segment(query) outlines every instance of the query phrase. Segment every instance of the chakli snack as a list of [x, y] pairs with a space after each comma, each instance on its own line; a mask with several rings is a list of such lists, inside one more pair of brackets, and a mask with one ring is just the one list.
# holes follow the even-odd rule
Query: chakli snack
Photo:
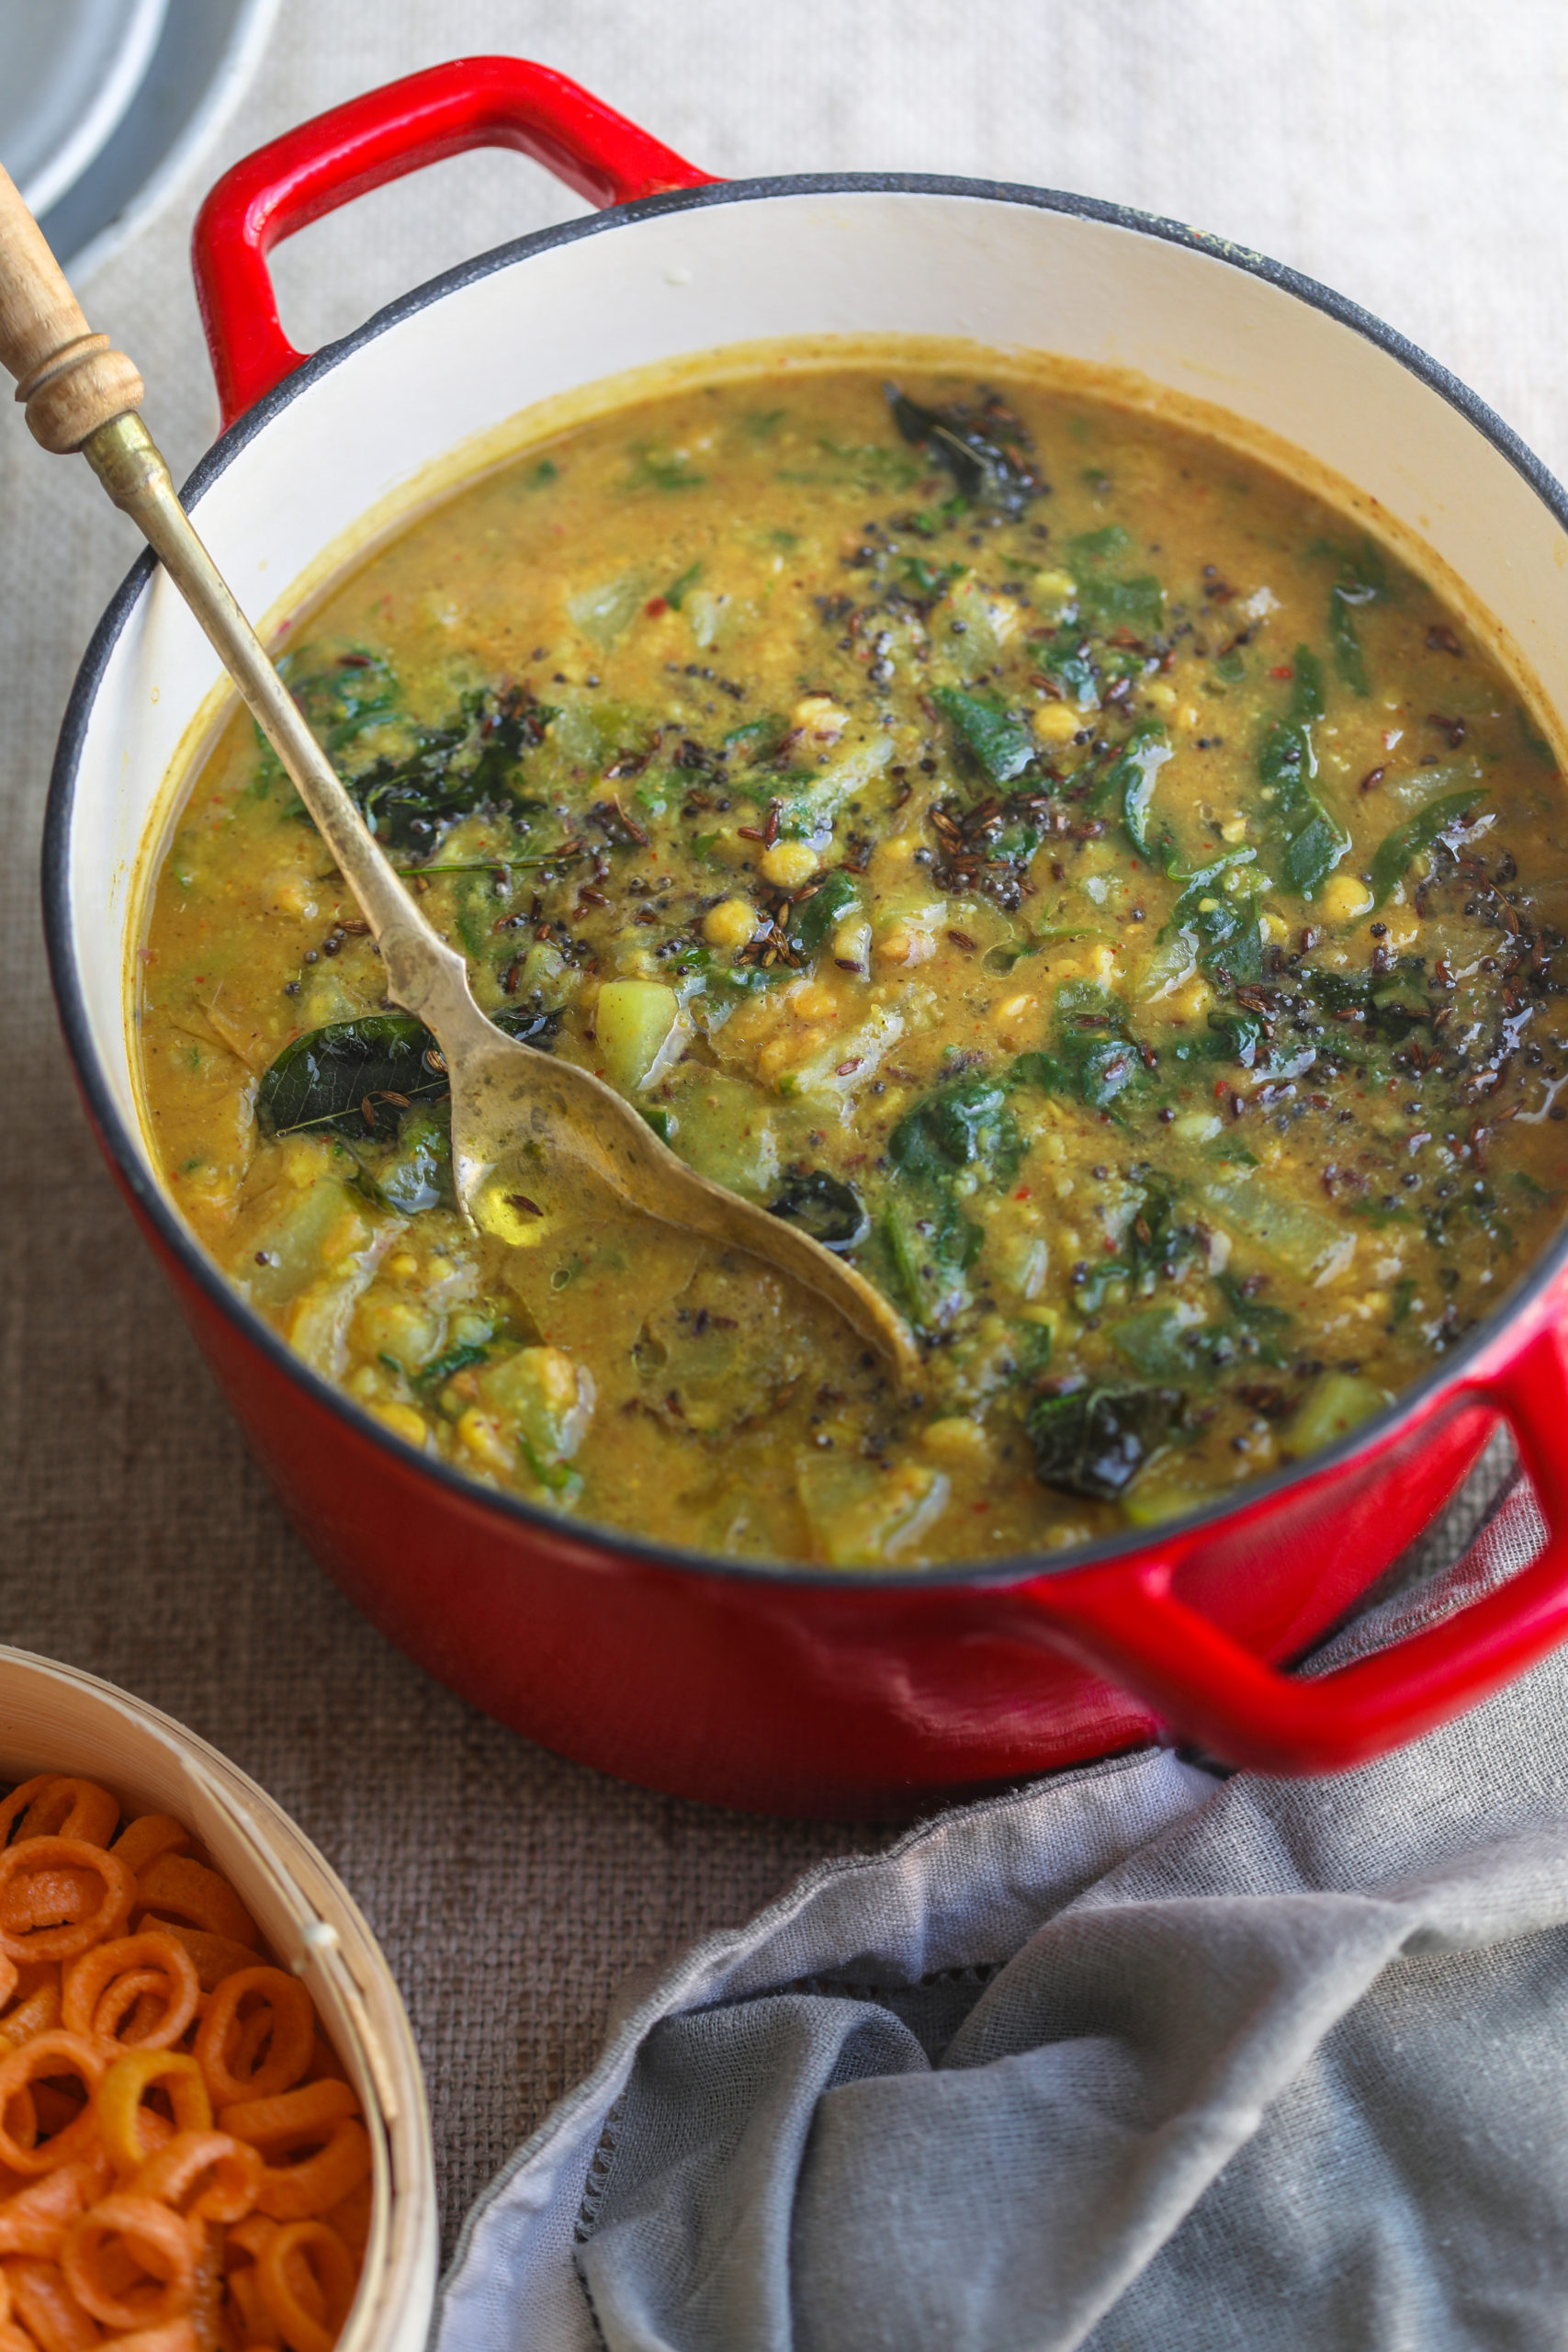
[[331, 2352], [353, 2301], [369, 2224], [371, 2151], [357, 2097], [321, 2031], [309, 1991], [263, 1952], [260, 1932], [234, 1889], [201, 1858], [194, 1835], [171, 1815], [143, 1815], [121, 1826], [118, 1801], [92, 1781], [47, 1773], [22, 1782], [0, 1805], [0, 2352], [77, 2352], [107, 2341], [141, 2352]]

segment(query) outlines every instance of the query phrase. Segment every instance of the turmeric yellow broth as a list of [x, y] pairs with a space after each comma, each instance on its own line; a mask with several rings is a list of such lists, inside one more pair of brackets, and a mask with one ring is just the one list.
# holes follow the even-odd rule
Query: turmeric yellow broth
[[419, 1025], [389, 1006], [376, 949], [279, 767], [242, 713], [200, 769], [155, 883], [138, 1026], [148, 1118], [172, 1195], [237, 1289], [308, 1363], [407, 1444], [529, 1501], [710, 1551], [874, 1567], [1058, 1545], [1185, 1510], [1339, 1435], [1438, 1359], [1491, 1309], [1554, 1230], [1564, 1169], [1562, 784], [1544, 729], [1461, 616], [1348, 516], [1257, 460], [1157, 415], [1000, 369], [993, 384], [840, 365], [673, 391], [566, 431], [428, 512], [329, 595], [286, 657], [294, 694], [425, 910], [467, 956], [479, 1001], [523, 1038], [604, 1074], [693, 1165], [848, 1252], [919, 1333], [924, 1376], [904, 1399], [831, 1317], [757, 1263], [660, 1228], [517, 1210], [510, 1231], [478, 1235], [453, 1208], [442, 1069]]

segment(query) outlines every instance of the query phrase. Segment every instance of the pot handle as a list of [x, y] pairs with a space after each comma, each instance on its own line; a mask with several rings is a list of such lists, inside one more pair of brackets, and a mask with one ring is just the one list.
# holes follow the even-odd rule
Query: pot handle
[[510, 146], [528, 154], [599, 208], [710, 183], [715, 176], [700, 171], [569, 79], [539, 64], [500, 55], [455, 60], [389, 83], [315, 117], [242, 159], [216, 183], [198, 213], [193, 235], [193, 267], [225, 429], [305, 360], [283, 334], [266, 257], [275, 243], [359, 195], [432, 163], [479, 145]]
[[1487, 1403], [1502, 1413], [1514, 1431], [1549, 1532], [1541, 1552], [1505, 1584], [1453, 1614], [1390, 1647], [1322, 1675], [1303, 1679], [1276, 1670], [1176, 1596], [1172, 1581], [1190, 1544], [1131, 1570], [1114, 1564], [1036, 1586], [1030, 1593], [1049, 1613], [1051, 1640], [1148, 1703], [1163, 1720], [1231, 1764], [1272, 1774], [1308, 1774], [1348, 1770], [1414, 1739], [1496, 1690], [1568, 1637], [1568, 1375], [1562, 1336], [1549, 1318], [1512, 1361], [1461, 1392], [1461, 1401]]

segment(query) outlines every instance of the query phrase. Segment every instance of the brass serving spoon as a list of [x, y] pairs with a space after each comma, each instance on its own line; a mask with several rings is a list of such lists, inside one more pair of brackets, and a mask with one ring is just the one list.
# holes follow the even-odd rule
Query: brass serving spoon
[[145, 389], [134, 364], [91, 330], [45, 240], [7, 175], [0, 167], [0, 360], [15, 377], [31, 433], [48, 451], [85, 455], [114, 502], [138, 524], [204, 630], [279, 758], [360, 908], [382, 955], [388, 995], [432, 1030], [450, 1074], [454, 1186], [464, 1215], [491, 1231], [519, 1238], [506, 1204], [567, 1210], [596, 1183], [619, 1207], [746, 1251], [807, 1286], [878, 1351], [900, 1383], [919, 1367], [908, 1326], [871, 1283], [813, 1238], [690, 1170], [614, 1090], [590, 1073], [503, 1035], [475, 1004], [464, 959], [438, 935], [398, 877], [313, 736], [179, 503], [168, 468], [137, 413]]

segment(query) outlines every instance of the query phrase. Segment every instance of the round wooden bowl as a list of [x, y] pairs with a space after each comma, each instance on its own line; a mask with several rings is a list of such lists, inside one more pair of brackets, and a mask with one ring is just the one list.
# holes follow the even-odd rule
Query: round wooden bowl
[[437, 2228], [433, 2153], [421, 2066], [402, 2000], [387, 1962], [349, 1893], [309, 1840], [267, 1794], [206, 1742], [158, 1710], [87, 1673], [15, 1648], [0, 1646], [0, 1775], [6, 1785], [50, 1770], [99, 1780], [129, 1813], [164, 1811], [189, 1826], [254, 1916], [277, 1961], [301, 1977], [362, 2103], [373, 2154], [371, 2224], [358, 2294], [339, 2339], [338, 2352], [423, 2352], [432, 2312], [436, 2271]]

